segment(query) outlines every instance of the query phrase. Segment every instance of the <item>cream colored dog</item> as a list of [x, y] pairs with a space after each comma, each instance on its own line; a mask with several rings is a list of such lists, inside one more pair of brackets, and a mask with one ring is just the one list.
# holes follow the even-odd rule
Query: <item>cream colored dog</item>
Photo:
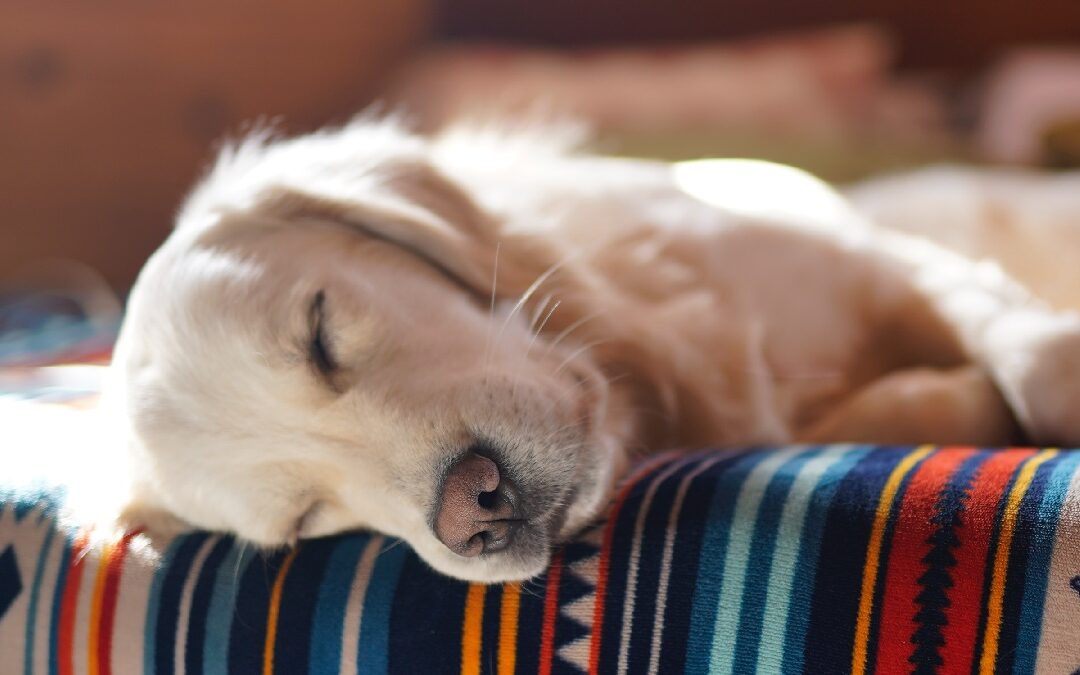
[[146, 265], [133, 292], [115, 363], [132, 438], [133, 493], [124, 518], [159, 533], [190, 526], [229, 532], [267, 548], [359, 527], [402, 537], [435, 569], [458, 578], [491, 582], [531, 577], [546, 568], [551, 548], [596, 518], [631, 458], [666, 447], [811, 441], [1080, 443], [1080, 316], [1050, 311], [991, 264], [973, 262], [923, 240], [873, 227], [825, 185], [791, 169], [749, 161], [671, 165], [580, 155], [533, 136], [451, 132], [432, 139], [410, 135], [391, 122], [362, 120], [340, 129], [281, 142], [254, 137], [225, 153], [182, 209], [175, 232]]

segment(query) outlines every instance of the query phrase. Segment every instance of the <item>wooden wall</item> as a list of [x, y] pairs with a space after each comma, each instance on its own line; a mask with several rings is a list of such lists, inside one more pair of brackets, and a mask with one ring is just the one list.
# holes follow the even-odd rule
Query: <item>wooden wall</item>
[[331, 121], [341, 121], [370, 100], [386, 71], [426, 33], [429, 16], [425, 0], [230, 0], [222, 3], [214, 0], [100, 0], [70, 3], [51, 0], [0, 0], [0, 282], [20, 279], [48, 258], [77, 260], [103, 272], [116, 289], [126, 289], [144, 259], [167, 233], [176, 206], [210, 156], [213, 142], [251, 118], [280, 116], [289, 130], [309, 129]]

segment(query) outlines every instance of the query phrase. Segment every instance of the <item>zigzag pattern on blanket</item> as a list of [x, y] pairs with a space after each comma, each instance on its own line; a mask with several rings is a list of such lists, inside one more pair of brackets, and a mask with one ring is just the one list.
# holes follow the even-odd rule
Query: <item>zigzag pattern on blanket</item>
[[434, 574], [405, 546], [377, 535], [357, 534], [304, 542], [294, 550], [262, 555], [225, 537], [202, 533], [176, 538], [159, 557], [134, 536], [88, 550], [86, 535], [57, 528], [57, 495], [9, 492], [0, 511], [0, 672], [103, 675], [141, 672], [212, 675], [230, 673], [609, 673], [982, 673], [1075, 672], [1080, 664], [1080, 451], [826, 446], [664, 455], [641, 467], [619, 494], [606, 521], [557, 553], [546, 576], [525, 583], [486, 587], [452, 581]]

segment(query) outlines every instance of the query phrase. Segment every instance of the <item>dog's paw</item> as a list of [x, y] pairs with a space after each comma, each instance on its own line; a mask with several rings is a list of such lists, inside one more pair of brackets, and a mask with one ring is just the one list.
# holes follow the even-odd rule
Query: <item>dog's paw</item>
[[1031, 311], [1008, 316], [995, 323], [990, 332], [991, 366], [1002, 391], [1031, 441], [1036, 444], [1080, 447], [1080, 314], [1055, 314]]
[[164, 509], [140, 500], [136, 499], [127, 503], [117, 516], [117, 524], [120, 529], [130, 532], [138, 531], [148, 540], [155, 549], [163, 550], [167, 543], [177, 536], [193, 529], [189, 524]]

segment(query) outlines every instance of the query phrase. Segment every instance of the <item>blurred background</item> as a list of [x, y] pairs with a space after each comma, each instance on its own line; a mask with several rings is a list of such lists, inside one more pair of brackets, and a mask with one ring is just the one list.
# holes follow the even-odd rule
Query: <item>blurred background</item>
[[94, 3], [0, 0], [0, 366], [107, 356], [125, 295], [143, 261], [169, 232], [173, 213], [222, 140], [268, 120], [291, 134], [343, 121], [372, 102], [405, 109], [420, 129], [433, 129], [456, 115], [575, 114], [594, 128], [599, 149], [611, 153], [672, 159], [714, 156], [751, 156], [793, 163], [838, 182], [941, 161], [1063, 168], [1080, 165], [1080, 4], [1074, 0], [1040, 0], [1039, 4], [956, 0], [934, 3], [897, 0], [730, 0], [720, 4], [686, 0], [314, 0], [303, 3], [278, 0], [166, 3], [159, 0], [100, 0]]

